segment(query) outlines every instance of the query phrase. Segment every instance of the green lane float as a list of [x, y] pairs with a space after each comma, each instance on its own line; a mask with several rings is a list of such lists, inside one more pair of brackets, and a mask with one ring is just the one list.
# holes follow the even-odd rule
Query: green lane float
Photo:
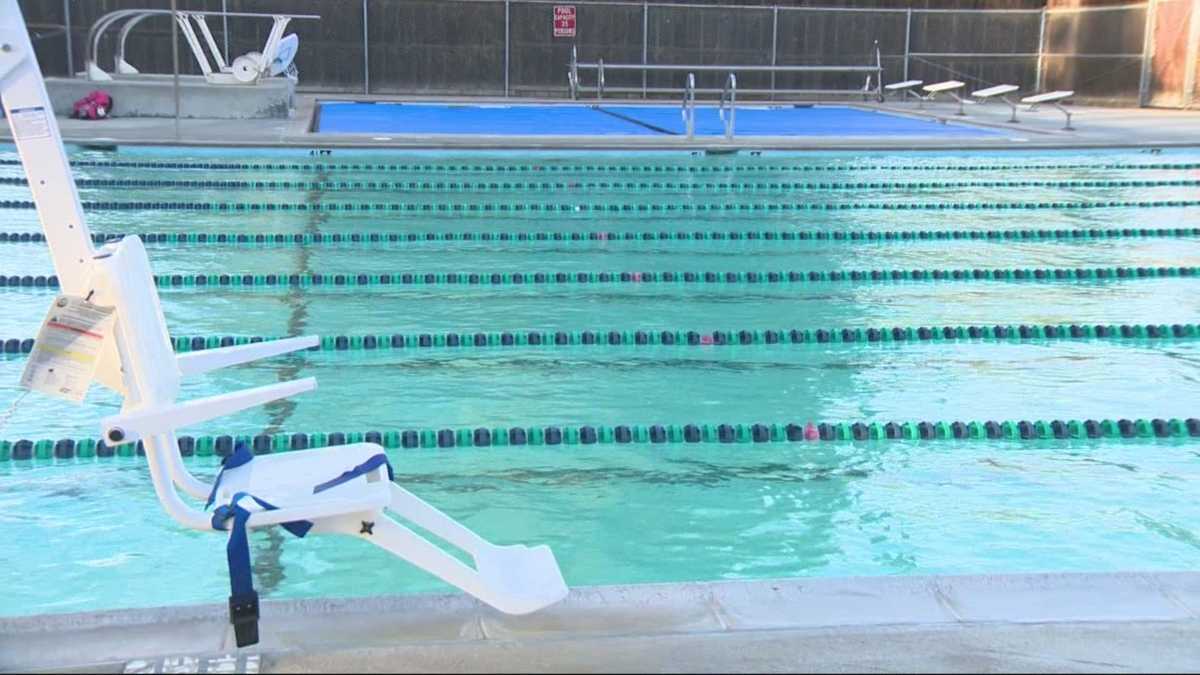
[[[138, 234], [145, 244], [218, 246], [236, 245], [257, 246], [405, 245], [435, 242], [640, 242], [806, 241], [865, 243], [960, 240], [981, 242], [1044, 241], [1137, 238], [1183, 238], [1200, 236], [1200, 227], [1161, 228], [1018, 229], [1006, 230], [828, 230], [688, 231], [684, 230], [627, 232], [604, 231], [592, 232], [537, 231], [531, 232], [410, 232], [299, 233], [153, 232]], [[0, 232], [0, 243], [42, 243], [46, 240], [41, 232]], [[92, 233], [93, 241], [98, 244], [121, 240], [125, 233]]]
[[[571, 425], [377, 430], [345, 432], [284, 433], [178, 437], [183, 456], [227, 457], [239, 443], [244, 443], [258, 455], [371, 441], [390, 449], [435, 449], [528, 446], [647, 445], [676, 444], [741, 444], [952, 440], [971, 441], [1049, 441], [1182, 439], [1200, 437], [1200, 418], [1119, 419], [1021, 420], [819, 423], [799, 421], [768, 423], [697, 423], [681, 424]], [[137, 456], [144, 453], [140, 442], [112, 448], [94, 438], [0, 440], [0, 461], [58, 460]]]
[[[707, 331], [685, 330], [650, 330], [490, 331], [427, 333], [405, 333], [322, 336], [319, 344], [309, 351], [360, 351], [434, 349], [473, 350], [512, 347], [562, 348], [620, 346], [685, 346], [690, 347], [885, 343], [898, 344], [924, 342], [939, 344], [962, 342], [1015, 342], [1069, 340], [1182, 340], [1200, 337], [1200, 324], [1073, 324], [998, 324], [992, 325], [791, 329], [740, 329]], [[269, 336], [206, 335], [172, 337], [176, 353], [191, 352], [282, 339]], [[7, 355], [22, 355], [32, 352], [34, 339], [0, 339], [0, 351]]]
[[[163, 274], [155, 276], [156, 285], [164, 289], [219, 287], [233, 289], [292, 287], [313, 288], [367, 288], [429, 286], [475, 286], [502, 287], [555, 285], [568, 286], [662, 284], [685, 286], [775, 285], [792, 286], [820, 283], [869, 283], [955, 281], [1033, 281], [1037, 282], [1123, 280], [1157, 278], [1193, 278], [1200, 274], [1200, 267], [1148, 267], [952, 269], [717, 272], [713, 271], [538, 272], [385, 273], [247, 274]], [[58, 288], [59, 282], [55, 275], [0, 275], [0, 288], [30, 290]]]
[[[518, 191], [551, 192], [582, 190], [733, 192], [814, 192], [860, 190], [914, 191], [927, 190], [977, 188], [999, 189], [1026, 188], [1082, 189], [1088, 188], [1114, 189], [1200, 186], [1200, 179], [1111, 179], [951, 181], [873, 181], [839, 182], [753, 181], [713, 183], [666, 181], [602, 180], [509, 181], [418, 180], [396, 181], [355, 180], [349, 181], [110, 179], [76, 179], [76, 186], [82, 188], [142, 189], [198, 189], [264, 191], [374, 191], [418, 193], [423, 192], [509, 192]], [[26, 179], [18, 177], [0, 177], [0, 185], [27, 185]]]
[[[933, 164], [825, 164], [818, 165], [768, 163], [708, 164], [573, 164], [539, 163], [517, 164], [437, 164], [414, 162], [382, 164], [373, 163], [303, 162], [178, 162], [112, 160], [71, 160], [72, 167], [166, 170], [289, 171], [428, 173], [566, 173], [570, 172], [643, 173], [701, 173], [891, 171], [1020, 171], [1087, 170], [1192, 170], [1200, 168], [1199, 162], [1118, 163], [994, 164], [947, 163]], [[19, 159], [1, 159], [0, 166], [20, 166]]]
[[[295, 212], [352, 213], [394, 213], [481, 214], [516, 213], [524, 215], [602, 214], [607, 216], [654, 213], [721, 213], [785, 213], [851, 211], [998, 211], [1087, 210], [1117, 208], [1191, 208], [1200, 206], [1200, 199], [1140, 201], [1120, 200], [1076, 202], [1064, 201], [1014, 202], [855, 202], [833, 203], [764, 201], [751, 203], [720, 202], [714, 203], [663, 202], [649, 203], [605, 202], [584, 203], [562, 202], [402, 202], [214, 202], [142, 201], [100, 201], [82, 202], [83, 209], [93, 211], [185, 211], [219, 213]], [[35, 204], [28, 200], [0, 200], [0, 209], [31, 210]]]

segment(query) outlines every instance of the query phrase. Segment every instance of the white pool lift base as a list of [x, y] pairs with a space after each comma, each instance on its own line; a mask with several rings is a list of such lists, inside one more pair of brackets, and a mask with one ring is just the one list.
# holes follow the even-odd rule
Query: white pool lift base
[[[230, 617], [239, 647], [258, 642], [259, 602], [252, 583], [246, 530], [280, 524], [295, 535], [340, 534], [367, 540], [505, 613], [525, 615], [564, 599], [568, 590], [549, 547], [496, 546], [394, 483], [383, 447], [370, 443], [257, 457], [242, 448], [226, 459], [215, 484], [210, 485], [192, 476], [181, 459], [176, 430], [315, 389], [312, 377], [178, 403], [181, 378], [317, 346], [317, 337], [302, 337], [175, 355], [145, 249], [136, 235], [94, 250], [43, 80], [16, 0], [0, 0], [0, 92], [64, 295], [90, 299], [96, 306], [115, 307], [115, 326], [102, 347], [95, 380], [125, 397], [121, 413], [102, 421], [102, 436], [109, 445], [143, 442], [156, 495], [166, 512], [183, 526], [204, 531], [229, 530], [228, 554], [231, 578]], [[402, 523], [412, 523], [466, 553], [475, 564], [472, 568]], [[178, 491], [218, 507], [211, 513], [186, 503]]]

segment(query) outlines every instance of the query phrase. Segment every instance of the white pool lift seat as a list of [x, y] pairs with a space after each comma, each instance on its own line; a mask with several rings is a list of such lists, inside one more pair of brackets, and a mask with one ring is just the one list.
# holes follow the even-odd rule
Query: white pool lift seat
[[935, 99], [938, 94], [945, 94], [956, 100], [959, 104], [957, 115], [966, 115], [963, 107], [964, 103], [964, 99], [955, 92], [965, 86], [963, 82], [955, 80], [949, 80], [923, 86], [922, 89], [925, 93], [923, 100], [931, 101]]
[[1071, 125], [1072, 113], [1062, 106], [1060, 102], [1073, 96], [1075, 92], [1072, 90], [1058, 90], [1029, 96], [1021, 98], [1021, 103], [1030, 105], [1028, 109], [1031, 113], [1036, 110], [1040, 104], [1050, 104], [1064, 114], [1066, 119], [1064, 130], [1075, 130]]
[[[102, 347], [94, 380], [124, 396], [121, 412], [102, 421], [102, 437], [110, 445], [142, 442], [155, 492], [165, 511], [182, 526], [203, 531], [228, 531], [227, 555], [231, 578], [230, 617], [239, 647], [258, 642], [259, 602], [252, 583], [247, 530], [280, 524], [294, 535], [340, 534], [369, 541], [506, 613], [525, 614], [553, 604], [567, 595], [567, 588], [552, 552], [545, 546], [496, 546], [391, 481], [391, 468], [381, 445], [367, 443], [256, 457], [243, 446], [226, 458], [213, 485], [193, 477], [182, 460], [176, 430], [315, 389], [314, 377], [178, 402], [182, 378], [317, 346], [317, 337], [299, 337], [175, 355], [145, 248], [136, 235], [94, 249], [59, 132], [17, 0], [0, 1], [0, 93], [45, 234], [63, 295], [89, 299], [95, 305], [115, 308], [115, 322]], [[416, 526], [465, 552], [474, 564], [469, 566], [409, 527]], [[216, 507], [212, 512], [185, 502], [180, 492]]]
[[898, 92], [902, 100], [908, 95], [915, 97], [920, 102], [922, 99], [921, 95], [915, 91], [915, 88], [923, 84], [923, 80], [913, 79], [884, 85], [885, 92], [894, 93]]
[[1007, 104], [1011, 110], [1011, 114], [1008, 122], [1013, 123], [1019, 123], [1016, 114], [1018, 105], [1007, 96], [1019, 90], [1019, 86], [1010, 84], [1001, 84], [990, 87], [973, 91], [971, 95], [974, 99], [979, 99], [981, 103], [985, 103], [993, 98], [997, 98]]

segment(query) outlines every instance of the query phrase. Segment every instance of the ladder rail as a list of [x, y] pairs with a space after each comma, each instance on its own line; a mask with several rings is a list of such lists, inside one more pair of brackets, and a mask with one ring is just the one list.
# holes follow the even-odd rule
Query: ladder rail
[[719, 110], [719, 115], [724, 125], [724, 132], [726, 140], [732, 140], [735, 132], [736, 101], [737, 81], [735, 73], [729, 72], [721, 96]]

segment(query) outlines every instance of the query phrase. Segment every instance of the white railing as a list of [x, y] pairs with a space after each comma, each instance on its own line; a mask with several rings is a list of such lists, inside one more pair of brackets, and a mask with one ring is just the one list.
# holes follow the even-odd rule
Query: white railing
[[695, 121], [695, 75], [689, 72], [686, 78], [681, 112], [685, 126], [686, 136], [689, 140], [694, 139]]
[[721, 120], [724, 124], [724, 132], [726, 140], [732, 140], [734, 135], [736, 107], [737, 82], [735, 73], [729, 73], [720, 99], [719, 114]]

